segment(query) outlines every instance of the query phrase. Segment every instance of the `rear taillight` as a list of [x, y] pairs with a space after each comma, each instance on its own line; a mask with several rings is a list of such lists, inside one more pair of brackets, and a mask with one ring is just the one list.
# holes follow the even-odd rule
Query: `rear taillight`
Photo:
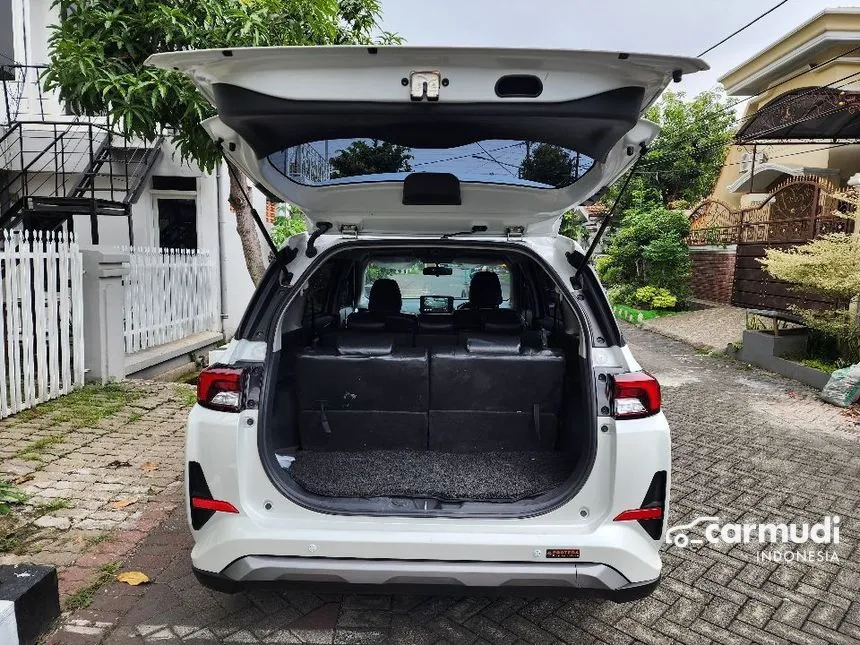
[[197, 390], [197, 400], [200, 405], [215, 410], [230, 412], [239, 412], [242, 408], [242, 382], [243, 370], [238, 368], [221, 367], [215, 366], [203, 370], [198, 377]]
[[655, 378], [644, 372], [635, 372], [615, 375], [612, 380], [613, 416], [617, 419], [632, 419], [641, 418], [653, 415], [659, 412], [661, 407], [661, 396], [659, 383]]

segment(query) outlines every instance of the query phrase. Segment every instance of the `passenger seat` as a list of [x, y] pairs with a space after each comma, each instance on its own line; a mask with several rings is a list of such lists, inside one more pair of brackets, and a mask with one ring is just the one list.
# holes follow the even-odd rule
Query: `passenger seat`
[[499, 305], [503, 302], [501, 286], [497, 273], [490, 271], [482, 271], [474, 274], [470, 283], [469, 300], [466, 307], [455, 312], [454, 317], [455, 327], [462, 332], [475, 331], [496, 334], [517, 335], [521, 333], [525, 327], [524, 320], [518, 312], [510, 309], [500, 309]]

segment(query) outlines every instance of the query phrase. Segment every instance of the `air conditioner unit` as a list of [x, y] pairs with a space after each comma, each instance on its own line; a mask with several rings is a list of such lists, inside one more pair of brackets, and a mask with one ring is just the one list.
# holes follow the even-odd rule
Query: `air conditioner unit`
[[[752, 171], [753, 153], [749, 152], [744, 152], [741, 158], [740, 167], [741, 174]], [[767, 160], [766, 153], [762, 152], [755, 155], [756, 165], [764, 164]]]

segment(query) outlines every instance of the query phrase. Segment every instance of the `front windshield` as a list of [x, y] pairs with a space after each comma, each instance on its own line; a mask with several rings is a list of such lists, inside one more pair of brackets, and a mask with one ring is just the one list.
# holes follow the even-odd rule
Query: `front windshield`
[[424, 275], [424, 267], [436, 267], [436, 263], [425, 263], [419, 260], [399, 261], [373, 260], [366, 266], [363, 279], [363, 287], [358, 303], [360, 308], [367, 308], [370, 290], [375, 280], [382, 278], [392, 279], [398, 284], [402, 298], [402, 312], [411, 313], [419, 313], [421, 296], [437, 295], [454, 297], [454, 308], [468, 301], [469, 288], [472, 276], [479, 271], [492, 271], [498, 275], [501, 286], [503, 301], [500, 308], [511, 308], [510, 293], [510, 269], [506, 263], [460, 262], [442, 263], [438, 266], [451, 268], [451, 275]]

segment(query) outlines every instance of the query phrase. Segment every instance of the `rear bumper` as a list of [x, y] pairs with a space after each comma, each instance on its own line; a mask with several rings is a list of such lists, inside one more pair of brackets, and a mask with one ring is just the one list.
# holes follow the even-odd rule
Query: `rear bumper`
[[584, 591], [606, 596], [618, 601], [634, 600], [651, 594], [659, 579], [634, 584], [610, 566], [597, 563], [545, 563], [453, 562], [351, 559], [271, 556], [244, 556], [217, 574], [194, 569], [196, 576], [205, 586], [226, 592], [233, 592], [257, 583], [295, 583], [341, 587], [360, 590], [365, 587], [395, 587], [414, 587], [493, 589], [496, 593], [520, 588], [532, 591], [543, 588], [572, 592]]

